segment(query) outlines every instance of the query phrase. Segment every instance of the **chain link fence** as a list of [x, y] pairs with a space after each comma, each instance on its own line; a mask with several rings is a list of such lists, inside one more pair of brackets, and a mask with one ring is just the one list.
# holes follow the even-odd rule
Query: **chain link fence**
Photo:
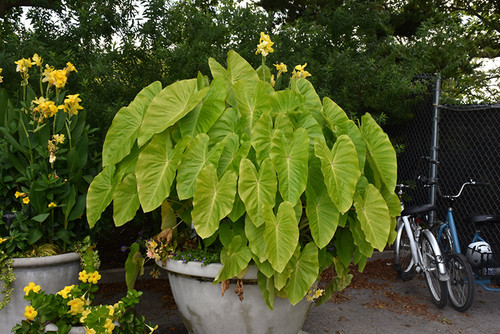
[[[460, 106], [438, 105], [438, 119], [434, 119], [436, 105], [435, 100], [439, 84], [435, 77], [428, 77], [430, 90], [423, 102], [414, 110], [412, 120], [405, 125], [387, 129], [393, 141], [404, 144], [404, 151], [398, 155], [398, 182], [415, 184], [414, 189], [410, 190], [404, 202], [408, 205], [417, 205], [431, 202], [430, 190], [417, 181], [418, 176], [430, 177], [431, 163], [421, 158], [431, 156], [433, 147], [432, 132], [433, 122], [437, 120], [438, 138], [437, 153], [438, 161], [436, 177], [442, 194], [457, 194], [462, 184], [472, 179], [479, 182], [487, 182], [490, 186], [467, 186], [461, 196], [455, 202], [453, 212], [463, 252], [474, 235], [474, 227], [466, 221], [471, 214], [481, 214], [500, 215], [500, 105], [464, 105]], [[483, 229], [483, 237], [492, 246], [494, 254], [500, 254], [500, 227], [491, 224]], [[437, 219], [445, 220], [448, 203], [436, 194]]]

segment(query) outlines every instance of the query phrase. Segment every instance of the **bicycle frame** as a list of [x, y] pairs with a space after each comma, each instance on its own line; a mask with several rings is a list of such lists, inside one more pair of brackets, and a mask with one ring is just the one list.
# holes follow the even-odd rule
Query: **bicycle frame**
[[441, 239], [443, 230], [447, 227], [449, 227], [451, 234], [453, 243], [454, 251], [458, 253], [461, 253], [461, 249], [459, 241], [455, 223], [451, 207], [449, 207], [447, 213], [447, 215], [445, 223], [441, 224], [438, 235], [436, 239], [439, 240]]
[[[409, 216], [401, 216], [402, 223], [399, 224], [397, 232], [398, 238], [400, 238], [401, 234], [400, 232], [402, 228], [405, 228], [407, 234], [410, 240], [410, 247], [412, 254], [412, 260], [414, 264], [416, 263], [420, 269], [426, 270], [426, 268], [421, 268], [420, 266], [422, 262], [422, 255], [420, 251], [417, 246], [416, 240], [412, 231], [408, 217]], [[439, 273], [439, 278], [441, 281], [445, 281], [449, 280], [449, 276], [446, 269], [444, 262], [443, 257], [440, 251], [438, 244], [430, 231], [426, 229], [419, 231], [426, 235], [431, 243], [431, 246], [435, 249], [437, 260], [437, 265]], [[399, 240], [396, 240], [397, 248], [399, 244]]]

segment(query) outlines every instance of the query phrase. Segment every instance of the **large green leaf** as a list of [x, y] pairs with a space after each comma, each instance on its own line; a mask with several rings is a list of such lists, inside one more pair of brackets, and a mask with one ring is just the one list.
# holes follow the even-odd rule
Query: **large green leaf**
[[250, 141], [247, 140], [242, 142], [240, 147], [240, 138], [236, 134], [232, 133], [226, 137], [226, 144], [222, 153], [219, 160], [218, 167], [218, 174], [221, 175], [228, 169], [238, 172], [241, 159], [247, 156], [250, 149]]
[[336, 141], [331, 152], [324, 141], [315, 140], [315, 154], [321, 161], [321, 168], [330, 197], [335, 204], [337, 208], [342, 214], [349, 210], [352, 205], [353, 198], [357, 182], [361, 174], [358, 161], [356, 148], [349, 137], [342, 135]]
[[209, 89], [208, 87], [196, 92], [196, 79], [191, 79], [176, 82], [168, 86], [158, 93], [151, 102], [145, 114], [139, 131], [138, 142], [139, 146], [143, 145], [155, 134], [162, 132], [166, 129], [174, 124], [183, 117], [190, 111], [197, 106], [207, 93]]
[[373, 247], [366, 239], [366, 237], [361, 225], [360, 221], [357, 219], [349, 219], [350, 228], [354, 242], [357, 246], [357, 250], [363, 255], [367, 257], [371, 257], [373, 252]]
[[299, 200], [301, 195], [305, 190], [307, 183], [309, 148], [309, 139], [305, 129], [299, 128], [294, 132], [292, 140], [288, 141], [284, 134], [278, 133], [273, 137], [271, 150], [270, 154], [273, 166], [278, 175], [279, 183], [279, 190], [283, 200], [291, 202], [294, 206]]
[[318, 278], [319, 270], [318, 249], [314, 243], [310, 242], [303, 249], [298, 260], [294, 264], [291, 271], [291, 275], [285, 289], [291, 304], [294, 305], [301, 301]]
[[258, 226], [257, 228], [248, 215], [245, 218], [245, 233], [247, 238], [249, 242], [249, 246], [253, 254], [255, 254], [260, 262], [263, 262], [267, 260], [266, 249], [266, 245], [263, 236], [265, 229], [265, 225]]
[[237, 174], [230, 170], [228, 170], [219, 181], [216, 168], [213, 164], [207, 164], [201, 171], [197, 177], [195, 191], [193, 197], [193, 201], [192, 222], [198, 234], [203, 238], [208, 238], [218, 229], [220, 220], [226, 216], [231, 212], [236, 192]]
[[252, 162], [248, 159], [245, 158], [241, 160], [239, 171], [238, 191], [241, 198], [244, 203], [248, 215], [253, 223], [258, 227], [264, 222], [262, 215], [262, 209], [264, 205], [268, 205], [274, 208], [277, 188], [276, 174], [269, 158], [264, 160], [258, 172]]
[[266, 277], [260, 270], [257, 274], [257, 280], [259, 288], [266, 303], [266, 304], [272, 312], [274, 306], [274, 300], [275, 296], [274, 291], [274, 286], [273, 277]]
[[362, 229], [365, 234], [367, 240], [372, 246], [382, 252], [388, 240], [391, 226], [391, 220], [386, 202], [374, 185], [368, 184], [363, 198], [358, 193], [355, 199], [354, 204], [358, 218], [361, 224]]
[[272, 94], [271, 95], [271, 103], [273, 111], [272, 110], [273, 114], [289, 113], [296, 110], [300, 110], [305, 101], [305, 97], [297, 92], [290, 90], [284, 90], [282, 91], [278, 91]]
[[269, 157], [271, 148], [272, 132], [272, 128], [273, 124], [270, 114], [265, 113], [261, 115], [261, 116], [252, 129], [251, 136], [251, 143], [256, 153], [257, 162], [261, 163], [265, 158]]
[[263, 212], [265, 223], [265, 228], [264, 239], [266, 243], [266, 255], [274, 270], [281, 273], [294, 253], [298, 244], [299, 230], [293, 206], [290, 202], [286, 201], [280, 204], [277, 215], [275, 217], [271, 207], [264, 207]]
[[195, 108], [183, 118], [179, 122], [179, 126], [182, 136], [194, 136], [200, 133], [206, 133], [213, 125], [224, 111], [225, 109], [225, 105], [226, 91], [224, 85], [224, 81], [220, 78], [215, 78], [212, 82], [206, 95], [198, 106]]
[[174, 147], [173, 146], [170, 131], [167, 130], [154, 137], [139, 155], [136, 167], [137, 186], [139, 199], [145, 213], [158, 208], [170, 194], [170, 189], [175, 178], [177, 168], [183, 152], [191, 137], [186, 137]]
[[109, 165], [104, 168], [93, 180], [89, 187], [87, 197], [87, 219], [90, 227], [93, 227], [100, 217], [102, 213], [111, 202], [113, 198], [115, 190], [122, 178], [117, 179], [115, 176], [115, 165]]
[[342, 127], [349, 120], [345, 112], [333, 101], [330, 98], [326, 97], [323, 100], [323, 111], [322, 113], [330, 129], [335, 133], [337, 133], [337, 127]]
[[292, 89], [304, 96], [305, 98], [303, 109], [311, 114], [317, 122], [322, 122], [321, 112], [322, 106], [321, 100], [317, 94], [313, 86], [307, 79], [299, 78], [291, 81]]
[[336, 234], [334, 243], [337, 256], [343, 263], [344, 267], [348, 267], [352, 259], [355, 248], [353, 237], [349, 229], [339, 229]]
[[237, 235], [232, 240], [228, 248], [222, 250], [222, 254], [221, 259], [223, 266], [220, 271], [214, 279], [214, 283], [216, 283], [230, 279], [235, 277], [239, 275], [248, 265], [252, 257], [252, 253], [249, 248], [246, 244], [246, 242], [241, 236]]
[[110, 164], [115, 164], [122, 160], [125, 156], [129, 154], [131, 149], [137, 138], [143, 117], [149, 105], [153, 99], [162, 89], [161, 83], [157, 81], [141, 90], [132, 102], [126, 107], [121, 108], [116, 114], [111, 125], [105, 137], [102, 154], [102, 163], [104, 167]]
[[358, 160], [361, 172], [364, 168], [366, 159], [366, 145], [365, 140], [361, 134], [360, 130], [352, 120], [348, 120], [342, 127], [338, 127], [338, 134], [339, 136], [343, 134], [347, 135], [351, 139], [353, 143], [356, 148], [358, 155]]
[[133, 219], [140, 205], [137, 189], [137, 184], [135, 175], [133, 173], [126, 175], [122, 181], [118, 186], [115, 192], [113, 202], [113, 216], [114, 222], [116, 226], [121, 226], [127, 222]]
[[236, 103], [236, 108], [245, 120], [245, 129], [248, 129], [247, 133], [249, 134], [254, 125], [263, 113], [271, 113], [271, 105], [269, 95], [273, 90], [269, 83], [259, 81], [255, 84], [250, 84], [244, 81], [238, 81], [233, 88], [235, 93]]
[[[306, 197], [307, 201], [306, 206], [306, 214], [308, 218], [311, 234], [318, 248], [323, 248], [331, 241], [337, 229], [340, 218], [340, 213], [331, 199], [324, 184], [318, 189], [314, 189], [310, 183], [306, 190]], [[321, 172], [319, 174], [311, 175], [311, 177], [316, 177], [323, 180]]]
[[254, 69], [246, 60], [233, 50], [228, 51], [227, 64], [227, 69], [229, 76], [230, 81], [233, 85], [240, 80], [248, 81], [252, 82], [253, 81], [257, 81], [259, 80], [257, 72]]
[[215, 123], [212, 127], [208, 133], [210, 140], [210, 145], [213, 145], [221, 141], [228, 135], [232, 133], [234, 134], [238, 134], [238, 126], [239, 118], [238, 113], [234, 108], [229, 108], [225, 110], [225, 111]]
[[216, 164], [224, 147], [225, 141], [220, 142], [213, 147], [209, 153], [208, 148], [209, 137], [205, 134], [198, 134], [191, 142], [182, 157], [182, 159], [178, 169], [177, 178], [177, 192], [180, 200], [191, 198], [195, 190], [195, 185], [197, 177], [202, 168], [208, 164]]
[[367, 148], [367, 158], [373, 170], [384, 183], [387, 189], [391, 190], [395, 188], [397, 180], [397, 163], [395, 151], [387, 135], [371, 116], [369, 113], [362, 116], [360, 129], [362, 134], [365, 139]]

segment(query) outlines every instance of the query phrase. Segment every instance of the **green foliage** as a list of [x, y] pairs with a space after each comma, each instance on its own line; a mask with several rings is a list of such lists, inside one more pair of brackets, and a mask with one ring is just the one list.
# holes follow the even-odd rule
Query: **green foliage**
[[[43, 72], [42, 63], [35, 64], [35, 56], [32, 63], [28, 60], [26, 65], [17, 65], [21, 72], [23, 99], [12, 104], [4, 90], [0, 94], [0, 182], [1, 186], [0, 199], [0, 209], [2, 216], [7, 215], [0, 223], [0, 235], [7, 240], [0, 245], [8, 254], [33, 256], [46, 255], [65, 250], [76, 240], [81, 240], [88, 232], [88, 228], [82, 218], [85, 208], [86, 193], [91, 176], [85, 174], [85, 167], [87, 163], [90, 127], [86, 124], [86, 115], [79, 103], [78, 95], [67, 95], [63, 90], [72, 65], [62, 70], [47, 69]], [[35, 78], [35, 87], [30, 86], [29, 77]]]
[[[229, 51], [226, 68], [210, 58], [213, 81], [194, 79], [175, 82], [138, 104], [138, 99], [151, 91], [151, 86], [146, 87], [131, 104], [122, 110], [145, 112], [141, 123], [130, 127], [128, 120], [135, 122], [138, 118], [132, 112], [116, 115], [102, 152], [107, 152], [123, 138], [136, 138], [120, 162], [107, 165], [91, 184], [87, 198], [87, 216], [91, 226], [97, 223], [100, 215], [111, 202], [125, 206], [136, 202], [127, 193], [117, 191], [124, 184], [137, 189], [140, 206], [147, 212], [166, 204], [172, 210], [161, 210], [170, 215], [175, 214], [178, 224], [192, 225], [198, 235], [206, 241], [217, 238], [223, 246], [221, 253], [222, 269], [214, 282], [223, 281], [244, 272], [252, 259], [266, 276], [264, 296], [288, 296], [293, 304], [305, 296], [320, 273], [320, 265], [332, 259], [321, 250], [333, 244], [333, 256], [343, 259], [342, 282], [347, 282], [348, 266], [355, 252], [359, 263], [371, 255], [373, 249], [383, 250], [391, 235], [393, 213], [383, 195], [395, 191], [396, 155], [387, 136], [369, 114], [363, 116], [359, 127], [347, 117], [343, 110], [327, 98], [322, 103], [311, 84], [304, 79], [293, 79], [289, 88], [275, 91], [269, 82], [261, 80], [251, 65], [234, 51]], [[170, 243], [173, 224], [169, 228], [148, 244]], [[137, 245], [129, 255], [130, 268], [137, 274]], [[127, 222], [117, 211], [114, 215], [115, 224], [119, 226]], [[212, 103], [215, 96], [225, 97], [224, 103]]]

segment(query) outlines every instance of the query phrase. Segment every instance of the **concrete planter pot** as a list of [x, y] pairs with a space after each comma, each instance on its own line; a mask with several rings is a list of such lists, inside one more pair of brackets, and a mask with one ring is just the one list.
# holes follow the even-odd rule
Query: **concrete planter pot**
[[33, 282], [41, 286], [42, 289], [48, 293], [56, 293], [68, 285], [78, 284], [78, 275], [80, 268], [80, 256], [76, 253], [69, 253], [45, 257], [31, 258], [14, 258], [12, 266], [16, 278], [13, 284], [13, 291], [11, 300], [7, 306], [0, 311], [0, 334], [7, 334], [11, 333], [11, 328], [24, 319], [24, 310], [28, 303], [24, 298], [25, 294], [24, 287]]
[[298, 333], [301, 329], [312, 304], [304, 300], [293, 306], [288, 300], [276, 297], [273, 312], [268, 308], [257, 284], [257, 266], [251, 266], [243, 279], [244, 287], [244, 300], [240, 301], [238, 297], [234, 292], [236, 286], [235, 282], [231, 282], [230, 288], [221, 297], [221, 284], [213, 285], [213, 280], [221, 268], [223, 264], [210, 264], [203, 267], [200, 262], [190, 262], [186, 263], [176, 260], [168, 260], [165, 266], [158, 264], [167, 271], [173, 295], [186, 327], [191, 334], [250, 333]]

